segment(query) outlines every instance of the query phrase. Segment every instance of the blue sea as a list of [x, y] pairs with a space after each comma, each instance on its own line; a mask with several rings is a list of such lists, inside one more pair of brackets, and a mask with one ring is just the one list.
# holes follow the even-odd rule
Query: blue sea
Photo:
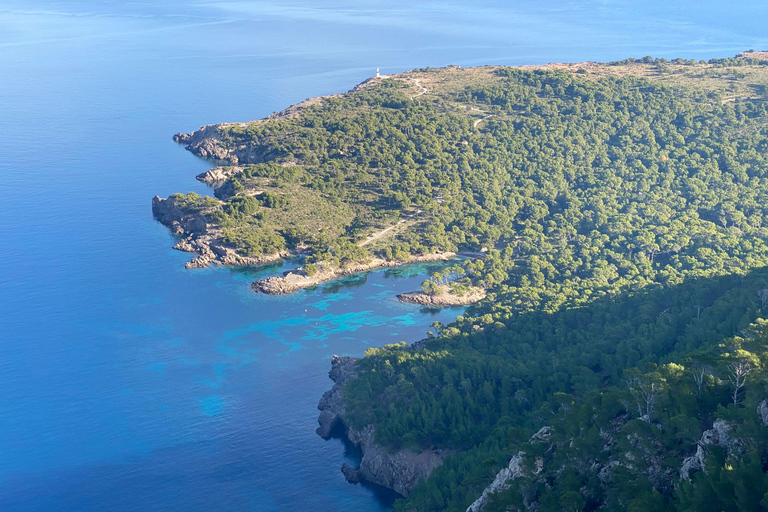
[[390, 495], [344, 481], [338, 467], [358, 456], [340, 440], [324, 441], [315, 435], [318, 399], [332, 384], [327, 375], [332, 354], [360, 356], [368, 347], [423, 338], [433, 321], [450, 322], [464, 309], [425, 310], [397, 302], [395, 294], [415, 289], [431, 268], [421, 265], [374, 272], [281, 298], [255, 295], [248, 286], [253, 279], [275, 274], [294, 263], [259, 269], [183, 269], [190, 255], [173, 251], [174, 237], [151, 217], [151, 197], [179, 192], [209, 192], [193, 178], [210, 167], [171, 141], [171, 135], [210, 123], [259, 119], [308, 97], [344, 91], [380, 70], [388, 74], [425, 66], [544, 63], [650, 56], [696, 58], [727, 57], [747, 48], [768, 49], [766, 2], [677, 1], [374, 1], [366, 0], [220, 1], [0, 0], [0, 485], [0, 510], [127, 511], [382, 511], [391, 507]]

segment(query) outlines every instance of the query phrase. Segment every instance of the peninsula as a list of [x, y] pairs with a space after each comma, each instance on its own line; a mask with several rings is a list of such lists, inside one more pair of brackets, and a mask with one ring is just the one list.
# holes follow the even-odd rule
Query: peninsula
[[436, 324], [430, 339], [369, 349], [361, 359], [334, 358], [331, 376], [336, 385], [320, 400], [320, 435], [344, 434], [364, 452], [360, 468], [342, 468], [350, 482], [366, 480], [393, 488], [404, 497], [395, 503], [396, 511], [609, 510], [734, 510], [768, 496], [768, 397], [762, 384], [768, 377], [768, 271], [768, 179], [768, 61], [764, 52], [747, 52], [731, 58], [704, 61], [644, 58], [608, 63], [553, 64], [538, 66], [422, 69], [369, 79], [347, 93], [312, 99], [257, 122], [208, 126], [174, 139], [218, 166], [198, 178], [213, 186], [214, 197], [178, 194], [152, 202], [156, 217], [179, 236], [177, 248], [198, 254], [189, 266], [258, 264], [292, 255], [304, 255], [303, 265], [284, 276], [253, 283], [256, 291], [284, 294], [347, 273], [420, 259], [444, 258], [465, 251], [480, 255], [427, 277], [420, 290], [400, 297], [420, 304], [475, 303], [451, 325]]
[[[305, 264], [285, 275], [253, 283], [254, 291], [277, 294], [288, 293], [351, 273], [412, 262], [450, 259], [457, 251], [511, 250], [520, 254], [546, 251], [552, 237], [532, 234], [530, 228], [551, 210], [549, 195], [558, 191], [536, 190], [537, 178], [504, 174], [501, 165], [522, 167], [523, 152], [502, 164], [496, 147], [501, 142], [499, 130], [509, 132], [518, 127], [530, 132], [516, 134], [521, 143], [537, 129], [529, 121], [551, 118], [554, 101], [565, 87], [577, 88], [580, 102], [601, 94], [607, 79], [623, 78], [637, 87], [688, 88], [693, 86], [716, 102], [758, 101], [763, 77], [762, 52], [740, 56], [737, 70], [715, 63], [645, 59], [613, 63], [552, 64], [544, 66], [422, 69], [368, 79], [347, 93], [309, 99], [259, 121], [203, 126], [196, 132], [175, 134], [174, 140], [218, 166], [196, 177], [213, 188], [214, 197], [202, 197], [194, 193], [153, 199], [153, 214], [180, 238], [174, 248], [196, 254], [186, 267], [261, 265], [300, 254]], [[497, 270], [474, 264], [462, 278], [474, 292], [456, 295], [437, 287], [401, 296], [401, 300], [427, 305], [468, 304], [483, 298], [484, 290], [499, 282]], [[563, 148], [572, 160], [589, 158], [578, 145], [594, 143], [577, 136]], [[526, 83], [527, 76], [541, 83], [543, 94]], [[559, 147], [549, 144], [548, 153]]]

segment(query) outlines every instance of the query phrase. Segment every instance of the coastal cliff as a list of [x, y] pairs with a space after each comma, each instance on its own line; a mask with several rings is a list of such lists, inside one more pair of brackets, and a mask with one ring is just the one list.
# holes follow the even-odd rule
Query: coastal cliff
[[333, 387], [323, 395], [318, 405], [320, 412], [318, 420], [319, 426], [316, 431], [323, 439], [328, 439], [337, 433], [343, 434], [351, 442], [360, 449], [363, 455], [359, 468], [353, 468], [344, 463], [341, 469], [346, 479], [351, 483], [365, 481], [389, 488], [406, 498], [418, 483], [427, 479], [431, 472], [442, 464], [442, 452], [428, 450], [417, 453], [405, 449], [391, 452], [374, 441], [375, 425], [368, 425], [361, 429], [353, 428], [345, 418], [345, 408], [343, 400], [345, 384], [358, 374], [357, 364], [358, 358], [333, 356], [329, 376], [335, 383]]
[[230, 165], [263, 163], [285, 155], [284, 152], [262, 145], [238, 145], [231, 148], [225, 141], [227, 131], [235, 127], [245, 128], [251, 125], [265, 122], [265, 120], [260, 120], [247, 123], [225, 123], [203, 126], [196, 131], [189, 133], [178, 133], [173, 136], [174, 141], [184, 145], [186, 149], [199, 157], [221, 163]]

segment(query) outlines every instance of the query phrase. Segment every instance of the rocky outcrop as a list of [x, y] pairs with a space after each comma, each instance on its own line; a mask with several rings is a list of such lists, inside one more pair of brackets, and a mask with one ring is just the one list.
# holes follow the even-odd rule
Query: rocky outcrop
[[226, 148], [221, 139], [221, 130], [232, 126], [232, 124], [219, 124], [203, 126], [197, 131], [189, 133], [178, 133], [173, 136], [173, 140], [178, 143], [184, 144], [186, 149], [203, 158], [230, 163], [236, 165], [239, 159], [235, 153], [230, 149]]
[[[705, 464], [706, 454], [710, 447], [715, 446], [723, 447], [729, 457], [738, 456], [742, 453], [743, 442], [737, 438], [731, 436], [732, 427], [725, 421], [721, 419], [714, 420], [712, 428], [703, 432], [701, 438], [698, 442], [695, 454], [684, 459], [680, 471], [680, 478], [686, 480], [690, 481], [692, 474], [696, 471], [706, 471]], [[758, 413], [760, 413], [760, 407], [758, 407]]]
[[224, 167], [216, 167], [209, 170], [196, 176], [197, 180], [207, 184], [215, 188], [220, 184], [224, 182], [232, 176], [244, 171], [242, 166], [226, 166]]
[[258, 266], [273, 262], [287, 257], [291, 254], [286, 251], [255, 257], [239, 254], [235, 248], [227, 245], [221, 239], [221, 231], [209, 227], [202, 215], [186, 213], [174, 195], [166, 199], [155, 196], [152, 201], [152, 210], [155, 218], [170, 229], [174, 235], [180, 238], [174, 246], [176, 250], [193, 253], [198, 255], [184, 266], [189, 269], [207, 267], [211, 265], [238, 266]]
[[155, 196], [152, 200], [152, 211], [155, 218], [164, 225], [170, 228], [174, 235], [178, 236], [193, 235], [201, 235], [207, 233], [207, 225], [203, 218], [199, 216], [186, 213], [174, 196], [165, 199]]
[[227, 166], [223, 167], [217, 167], [196, 176], [197, 180], [207, 184], [213, 189], [215, 197], [223, 201], [225, 201], [236, 194], [234, 185], [229, 178], [243, 171], [243, 166]]
[[264, 163], [288, 155], [265, 145], [255, 144], [238, 144], [224, 141], [224, 135], [228, 129], [234, 126], [247, 127], [251, 125], [265, 122], [265, 119], [246, 123], [225, 123], [203, 126], [199, 130], [189, 133], [178, 133], [173, 136], [174, 141], [184, 145], [186, 149], [203, 158], [232, 165]]
[[343, 401], [344, 387], [348, 380], [357, 375], [357, 358], [333, 356], [332, 361], [332, 368], [329, 375], [335, 383], [332, 389], [324, 394], [317, 407], [321, 411], [318, 420], [319, 426], [316, 431], [322, 437], [328, 440], [335, 431], [343, 434], [355, 445], [359, 447], [363, 455], [359, 468], [353, 468], [346, 464], [342, 464], [342, 472], [347, 480], [352, 483], [366, 481], [386, 487], [406, 497], [420, 481], [427, 479], [430, 473], [442, 463], [442, 454], [437, 451], [428, 450], [417, 453], [407, 450], [399, 450], [391, 453], [384, 447], [374, 441], [375, 429], [374, 425], [368, 425], [361, 429], [352, 428], [345, 419], [345, 409]]
[[[484, 489], [480, 497], [476, 500], [468, 507], [467, 512], [479, 512], [484, 508], [493, 493], [504, 491], [510, 487], [512, 481], [525, 475], [526, 473], [523, 463], [525, 455], [525, 451], [520, 451], [510, 459], [508, 466], [499, 471], [494, 480], [489, 486]], [[534, 443], [548, 443], [551, 436], [551, 428], [545, 426], [532, 436], [529, 442]]]
[[350, 441], [361, 449], [363, 456], [359, 468], [355, 469], [345, 464], [341, 468], [346, 478], [353, 483], [365, 481], [377, 484], [393, 490], [406, 498], [418, 483], [427, 479], [433, 470], [442, 464], [442, 454], [437, 451], [427, 450], [417, 453], [404, 449], [391, 453], [384, 447], [374, 441], [375, 428], [372, 424], [360, 430], [348, 428], [346, 434]]
[[473, 304], [485, 298], [486, 294], [485, 290], [476, 287], [472, 287], [462, 295], [458, 295], [451, 293], [447, 285], [441, 294], [435, 295], [428, 294], [421, 292], [410, 292], [398, 295], [397, 298], [402, 302], [422, 305], [426, 306], [443, 307], [457, 306]]
[[525, 452], [520, 452], [512, 457], [507, 467], [503, 468], [496, 476], [494, 480], [488, 487], [484, 489], [480, 497], [476, 500], [468, 507], [467, 512], [479, 512], [487, 503], [493, 493], [503, 491], [509, 488], [511, 481], [524, 475], [524, 470], [522, 466], [523, 459]]
[[768, 397], [759, 403], [757, 409], [757, 413], [761, 420], [762, 427], [768, 427]]
[[334, 355], [331, 361], [332, 367], [329, 373], [329, 377], [335, 383], [331, 390], [324, 393], [317, 407], [321, 412], [318, 420], [319, 426], [316, 430], [317, 434], [326, 439], [330, 438], [332, 431], [339, 427], [345, 428], [344, 417], [345, 410], [343, 402], [343, 390], [344, 386], [349, 379], [358, 375], [357, 363], [358, 359], [351, 357], [343, 357]]
[[261, 279], [252, 283], [252, 289], [257, 292], [272, 295], [283, 295], [293, 293], [300, 290], [323, 282], [319, 280], [311, 278], [302, 272], [298, 271], [294, 271], [287, 274], [282, 277], [277, 276]]
[[278, 261], [291, 255], [286, 251], [256, 257], [239, 254], [235, 248], [224, 245], [218, 237], [219, 233], [214, 234], [203, 236], [192, 236], [179, 240], [173, 249], [197, 254], [198, 256], [184, 265], [188, 269], [209, 267], [210, 265], [223, 266], [259, 266]]

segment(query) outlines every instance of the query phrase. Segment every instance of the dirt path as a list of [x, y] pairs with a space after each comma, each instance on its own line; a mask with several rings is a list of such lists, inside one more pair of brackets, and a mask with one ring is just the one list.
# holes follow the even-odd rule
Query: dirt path
[[413, 82], [420, 90], [421, 91], [410, 99], [426, 94], [428, 91], [428, 89], [422, 85], [421, 86], [421, 82], [417, 79], [413, 79]]
[[418, 88], [420, 92], [410, 97], [411, 100], [425, 94], [429, 92], [427, 88], [422, 85], [419, 79], [413, 78], [396, 78], [399, 80], [405, 82]]
[[494, 116], [491, 113], [487, 112], [475, 107], [471, 107], [470, 112], [480, 113], [481, 114], [486, 114], [481, 118], [474, 121], [473, 126], [475, 128], [477, 128], [479, 124], [483, 121], [492, 117]]
[[417, 211], [405, 219], [401, 220], [394, 225], [391, 226], [373, 234], [363, 241], [358, 243], [358, 247], [362, 247], [382, 238], [395, 228], [409, 221], [411, 221], [422, 211], [417, 209]]

